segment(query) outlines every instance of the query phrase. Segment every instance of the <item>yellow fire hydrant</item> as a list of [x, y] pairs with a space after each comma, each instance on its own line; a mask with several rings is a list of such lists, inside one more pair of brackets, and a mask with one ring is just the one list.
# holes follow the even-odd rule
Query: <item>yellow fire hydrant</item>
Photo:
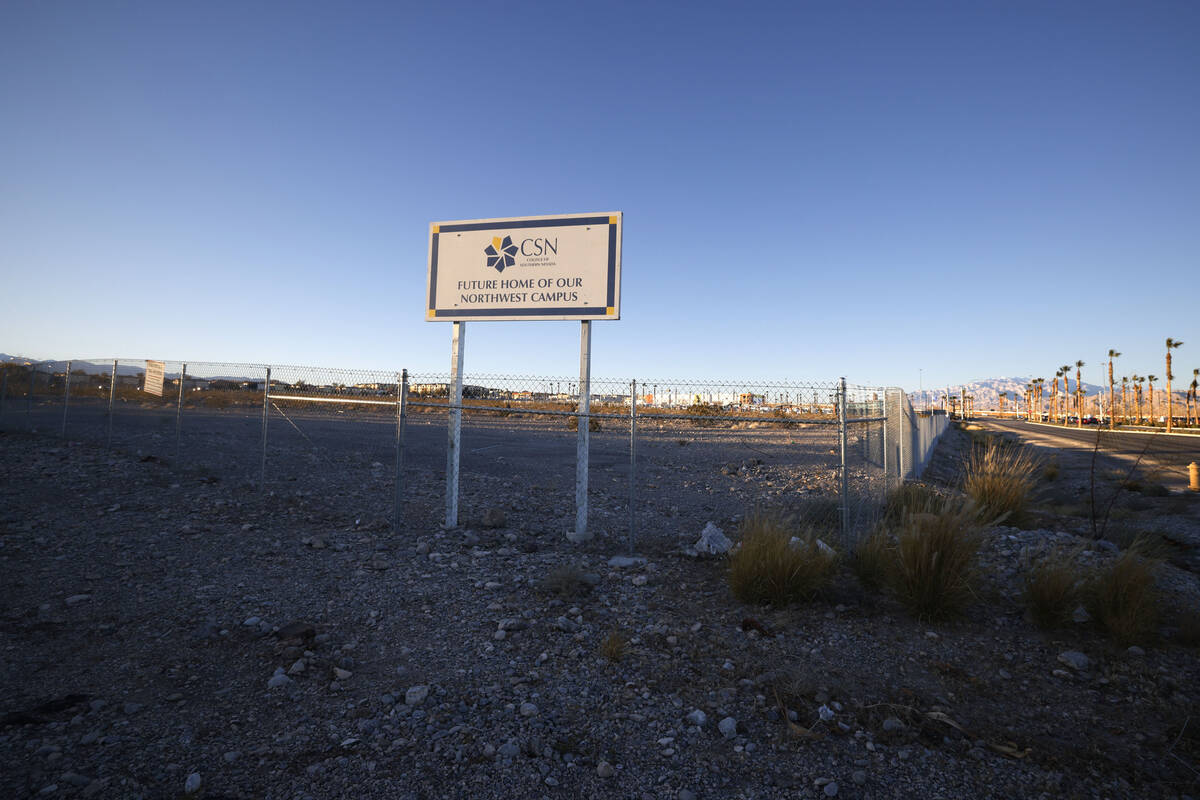
[[1200, 492], [1200, 469], [1196, 462], [1191, 462], [1188, 467], [1189, 473], [1189, 490], [1195, 492]]

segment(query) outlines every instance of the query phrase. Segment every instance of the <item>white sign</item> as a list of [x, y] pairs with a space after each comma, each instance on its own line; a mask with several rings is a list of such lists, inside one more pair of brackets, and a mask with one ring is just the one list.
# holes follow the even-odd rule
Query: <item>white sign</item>
[[164, 362], [147, 360], [146, 363], [146, 370], [143, 390], [148, 393], [161, 397], [163, 395], [164, 377]]
[[620, 319], [620, 277], [622, 226], [622, 212], [608, 213], [443, 222], [431, 224], [427, 284], [427, 320], [567, 320]]

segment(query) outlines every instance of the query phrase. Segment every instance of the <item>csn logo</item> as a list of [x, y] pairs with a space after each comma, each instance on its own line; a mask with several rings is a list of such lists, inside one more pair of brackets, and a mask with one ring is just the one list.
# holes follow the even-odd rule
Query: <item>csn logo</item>
[[511, 236], [507, 235], [503, 237], [493, 237], [492, 242], [484, 250], [487, 257], [486, 262], [487, 267], [494, 268], [499, 272], [503, 272], [505, 268], [512, 267], [516, 262], [515, 258], [518, 252], [524, 257], [540, 257], [558, 253], [558, 245], [557, 238], [553, 239], [540, 237], [523, 239], [518, 247], [513, 241]]

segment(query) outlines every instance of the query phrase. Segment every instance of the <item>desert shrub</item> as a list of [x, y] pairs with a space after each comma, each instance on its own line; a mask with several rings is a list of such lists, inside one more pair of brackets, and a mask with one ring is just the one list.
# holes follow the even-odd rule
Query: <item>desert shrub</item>
[[895, 552], [885, 531], [880, 530], [859, 542], [852, 554], [850, 561], [851, 567], [863, 587], [872, 590], [877, 590], [886, 585], [895, 559]]
[[1072, 612], [1078, 603], [1078, 587], [1081, 577], [1075, 562], [1077, 553], [1073, 550], [1059, 550], [1035, 564], [1027, 575], [1024, 592], [1026, 604], [1034, 623], [1043, 628], [1054, 628], [1069, 621]]
[[552, 568], [538, 583], [538, 589], [544, 593], [558, 595], [562, 597], [571, 597], [583, 594], [590, 590], [591, 586], [586, 581], [584, 572], [575, 566], [567, 565], [562, 565]]
[[828, 546], [824, 546], [811, 530], [796, 530], [788, 520], [774, 515], [758, 514], [747, 518], [740, 527], [740, 546], [730, 559], [729, 583], [735, 596], [746, 603], [782, 605], [811, 598], [827, 585], [836, 570], [838, 556]]
[[685, 413], [690, 416], [699, 418], [691, 420], [692, 424], [697, 427], [714, 427], [720, 424], [718, 417], [722, 416], [724, 411], [720, 405], [711, 403], [706, 403], [702, 402], [698, 399], [689, 406], [688, 406]]
[[[588, 432], [596, 432], [601, 430], [601, 424], [600, 420], [594, 417], [589, 417], [588, 428]], [[569, 416], [567, 419], [567, 426], [570, 431], [578, 431], [579, 423], [577, 416]]]
[[1088, 609], [1093, 617], [1117, 643], [1124, 646], [1151, 640], [1156, 633], [1159, 619], [1159, 606], [1155, 581], [1155, 572], [1159, 562], [1145, 554], [1137, 542], [1113, 562], [1093, 576], [1086, 590]]
[[970, 599], [975, 558], [981, 543], [979, 532], [979, 511], [972, 502], [956, 502], [949, 504], [938, 513], [917, 513], [909, 515], [899, 529], [893, 583], [898, 597], [917, 617], [931, 619], [953, 616], [962, 610]]
[[885, 524], [895, 527], [903, 522], [906, 516], [913, 513], [938, 513], [946, 506], [947, 498], [934, 487], [928, 484], [911, 482], [902, 484], [889, 494], [885, 504], [883, 519]]
[[599, 645], [599, 653], [608, 660], [615, 663], [621, 661], [628, 652], [629, 646], [629, 639], [622, 633], [614, 630], [608, 633]]
[[1034, 475], [1038, 468], [1038, 462], [1026, 448], [993, 440], [984, 446], [973, 449], [964, 466], [963, 489], [979, 509], [981, 516], [989, 520], [995, 520], [1007, 515], [1020, 512], [1024, 509], [1034, 484]]
[[1045, 481], [1052, 482], [1057, 480], [1060, 474], [1060, 466], [1057, 460], [1055, 460], [1048, 463], [1043, 469], [1042, 476]]

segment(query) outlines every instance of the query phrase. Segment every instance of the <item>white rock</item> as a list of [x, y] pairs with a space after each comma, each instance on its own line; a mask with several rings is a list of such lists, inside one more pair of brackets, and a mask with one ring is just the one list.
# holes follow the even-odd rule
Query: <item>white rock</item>
[[734, 738], [737, 734], [737, 720], [731, 717], [726, 717], [720, 721], [718, 728], [721, 734], [727, 738]]
[[411, 706], [421, 704], [428, 697], [429, 691], [429, 687], [425, 685], [418, 685], [410, 688], [406, 691], [405, 698], [405, 704]]
[[710, 521], [706, 525], [697, 541], [693, 547], [698, 553], [719, 554], [727, 553], [732, 547], [732, 541], [725, 536], [722, 530]]
[[1058, 655], [1058, 661], [1078, 671], [1083, 671], [1088, 669], [1090, 662], [1088, 658], [1084, 653], [1077, 651], [1065, 651]]
[[185, 783], [184, 792], [189, 795], [199, 792], [202, 785], [202, 780], [199, 773], [192, 773], [187, 776]]

